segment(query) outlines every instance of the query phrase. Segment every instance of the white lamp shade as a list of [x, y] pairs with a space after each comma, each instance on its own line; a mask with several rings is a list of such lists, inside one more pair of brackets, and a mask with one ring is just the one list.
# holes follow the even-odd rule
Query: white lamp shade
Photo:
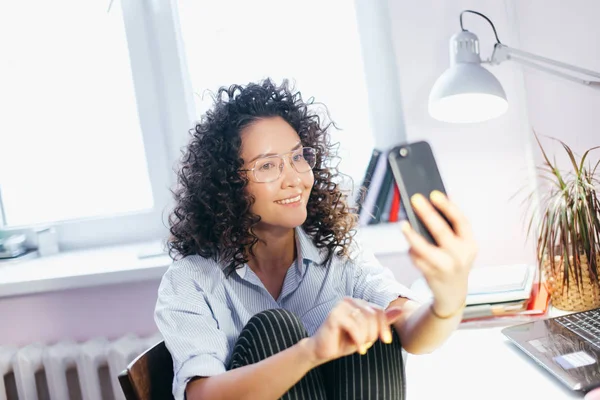
[[496, 77], [478, 63], [467, 62], [454, 64], [437, 79], [430, 93], [429, 100], [429, 112], [432, 117], [441, 121], [455, 123], [471, 123], [480, 122], [498, 117], [506, 112], [508, 105], [505, 92]]

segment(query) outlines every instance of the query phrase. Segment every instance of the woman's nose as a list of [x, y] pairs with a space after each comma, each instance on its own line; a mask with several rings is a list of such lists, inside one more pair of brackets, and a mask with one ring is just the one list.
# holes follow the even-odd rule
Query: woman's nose
[[301, 181], [300, 175], [293, 166], [292, 163], [291, 158], [287, 158], [287, 160], [283, 163], [282, 168], [282, 174], [284, 178], [283, 181], [284, 186], [294, 186], [298, 185]]

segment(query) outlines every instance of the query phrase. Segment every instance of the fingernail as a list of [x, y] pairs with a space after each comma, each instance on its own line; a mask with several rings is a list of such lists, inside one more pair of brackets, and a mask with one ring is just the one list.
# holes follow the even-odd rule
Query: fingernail
[[401, 231], [405, 233], [409, 231], [410, 229], [410, 224], [406, 221], [402, 221], [400, 225]]
[[444, 194], [440, 191], [439, 190], [435, 190], [431, 192], [430, 195], [431, 200], [435, 201], [439, 201], [443, 199], [444, 198]]
[[361, 346], [359, 350], [359, 353], [362, 355], [366, 354], [367, 350], [366, 346]]
[[391, 332], [387, 331], [385, 332], [384, 333], [384, 343], [388, 344], [392, 342], [392, 337]]
[[416, 206], [420, 206], [424, 204], [425, 203], [425, 199], [423, 195], [419, 193], [417, 193], [411, 197], [411, 202]]

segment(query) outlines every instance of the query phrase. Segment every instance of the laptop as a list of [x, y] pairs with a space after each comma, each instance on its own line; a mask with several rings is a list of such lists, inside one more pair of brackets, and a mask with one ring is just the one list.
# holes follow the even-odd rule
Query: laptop
[[573, 390], [586, 392], [600, 386], [600, 308], [591, 310], [512, 326], [502, 329], [502, 333], [514, 344], [568, 387]]

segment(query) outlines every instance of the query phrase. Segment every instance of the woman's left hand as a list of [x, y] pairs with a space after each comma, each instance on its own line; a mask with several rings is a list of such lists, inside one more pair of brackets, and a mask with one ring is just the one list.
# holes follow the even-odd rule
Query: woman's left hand
[[[415, 211], [439, 246], [432, 245], [422, 236], [412, 229], [406, 221], [402, 226], [402, 230], [411, 248], [409, 253], [414, 264], [423, 274], [434, 296], [433, 311], [439, 315], [452, 315], [459, 311], [464, 304], [467, 294], [468, 277], [475, 257], [477, 253], [477, 248], [469, 222], [456, 205], [449, 200], [444, 194], [438, 191], [433, 191], [430, 196], [431, 203], [423, 196], [419, 194], [412, 196], [411, 202]], [[451, 228], [435, 208], [444, 214], [451, 224]]]

